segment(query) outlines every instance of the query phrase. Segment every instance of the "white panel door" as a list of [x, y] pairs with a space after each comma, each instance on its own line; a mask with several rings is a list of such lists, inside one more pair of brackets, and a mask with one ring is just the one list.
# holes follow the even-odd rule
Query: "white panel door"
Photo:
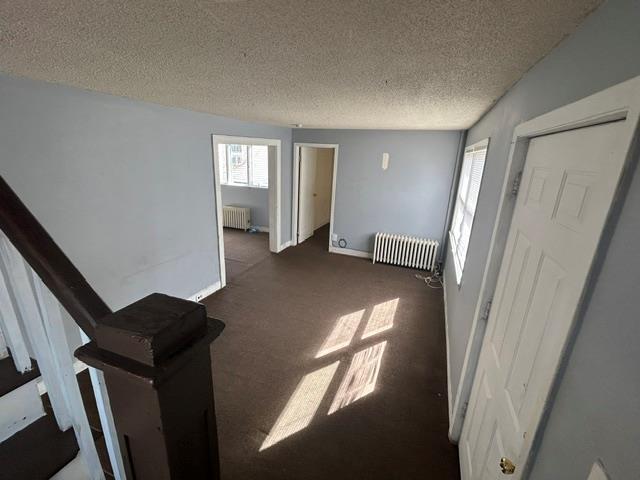
[[301, 243], [313, 235], [315, 223], [314, 211], [315, 209], [315, 202], [314, 198], [317, 161], [317, 149], [310, 147], [301, 147], [299, 171], [299, 188], [298, 221], [298, 243]]
[[[624, 159], [615, 146], [622, 141], [624, 122], [617, 122], [533, 138], [530, 143], [520, 189], [502, 262], [493, 303], [460, 442], [461, 471], [463, 480], [520, 478], [528, 458], [532, 437], [535, 433], [569, 332], [624, 164]], [[512, 476], [505, 476], [499, 466], [501, 457], [506, 457], [516, 466]]]

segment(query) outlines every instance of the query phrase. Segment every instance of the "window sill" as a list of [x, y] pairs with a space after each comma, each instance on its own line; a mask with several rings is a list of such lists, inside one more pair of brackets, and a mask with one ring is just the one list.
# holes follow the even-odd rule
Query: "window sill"
[[252, 189], [261, 190], [268, 190], [269, 186], [262, 187], [245, 185], [241, 185], [229, 184], [221, 183], [221, 186], [227, 187], [242, 188]]

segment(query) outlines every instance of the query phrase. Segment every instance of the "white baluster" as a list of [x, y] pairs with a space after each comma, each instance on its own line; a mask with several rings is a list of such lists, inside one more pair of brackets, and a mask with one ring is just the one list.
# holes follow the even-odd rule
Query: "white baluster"
[[36, 301], [28, 270], [21, 256], [9, 241], [5, 237], [0, 239], [0, 256], [8, 274], [7, 283], [10, 287], [17, 304], [17, 319], [23, 327], [33, 351], [49, 395], [50, 399], [59, 428], [64, 431], [72, 426], [71, 418], [61, 386], [61, 380], [57, 373], [46, 333], [40, 318], [41, 314]]

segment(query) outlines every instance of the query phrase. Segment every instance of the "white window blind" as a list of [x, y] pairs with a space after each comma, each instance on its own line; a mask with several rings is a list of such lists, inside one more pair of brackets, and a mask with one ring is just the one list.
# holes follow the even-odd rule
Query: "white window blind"
[[483, 174], [488, 144], [488, 138], [466, 148], [463, 161], [450, 233], [450, 241], [453, 257], [457, 283], [460, 284], [466, 258]]
[[223, 144], [218, 144], [218, 157], [220, 169], [221, 184], [228, 184], [228, 170], [227, 165], [228, 167], [227, 156], [227, 146]]
[[218, 144], [218, 159], [220, 170], [221, 184], [226, 185], [241, 186], [245, 186], [257, 188], [268, 188], [268, 146], [261, 145]]
[[248, 146], [244, 145], [229, 145], [227, 155], [229, 159], [228, 167], [230, 176], [229, 183], [235, 185], [248, 185], [249, 181], [248, 162]]
[[258, 146], [251, 146], [250, 166], [251, 180], [251, 185], [255, 187], [260, 187], [264, 188], [268, 187], [268, 147], [263, 145]]

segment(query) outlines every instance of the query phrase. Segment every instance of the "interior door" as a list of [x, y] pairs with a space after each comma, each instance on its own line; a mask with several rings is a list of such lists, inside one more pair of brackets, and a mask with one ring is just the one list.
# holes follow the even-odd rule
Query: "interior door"
[[[620, 176], [625, 161], [612, 153], [621, 136], [624, 122], [616, 122], [534, 138], [530, 142], [520, 189], [503, 257], [492, 308], [477, 369], [460, 443], [461, 472], [463, 480], [480, 479], [520, 478], [570, 329]], [[512, 463], [515, 468], [512, 476], [505, 477], [500, 464], [502, 456], [506, 458], [502, 465], [508, 474]]]
[[317, 149], [310, 147], [301, 147], [300, 157], [299, 174], [298, 219], [298, 243], [301, 243], [313, 235], [315, 222], [314, 216], [315, 204], [314, 198], [316, 171], [317, 165]]
[[330, 221], [332, 187], [333, 175], [333, 163], [334, 149], [320, 148], [317, 156], [314, 202], [314, 229], [317, 229], [329, 223]]

